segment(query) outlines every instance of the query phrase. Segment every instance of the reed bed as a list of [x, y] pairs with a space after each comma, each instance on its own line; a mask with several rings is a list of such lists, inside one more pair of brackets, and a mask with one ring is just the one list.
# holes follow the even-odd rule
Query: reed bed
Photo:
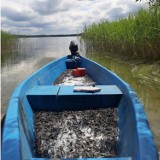
[[10, 48], [14, 45], [12, 44], [16, 42], [14, 41], [18, 39], [17, 36], [13, 35], [8, 32], [4, 31], [1, 30], [1, 45], [2, 53], [5, 53], [6, 49], [7, 51], [9, 47]]
[[16, 36], [11, 34], [11, 33], [1, 30], [1, 41], [3, 42], [16, 38]]
[[82, 38], [87, 42], [96, 48], [118, 53], [126, 55], [144, 59], [148, 59], [159, 60], [160, 58], [160, 9], [159, 7], [155, 7], [147, 10], [142, 9], [126, 18], [122, 18], [118, 20], [116, 20], [112, 22], [107, 21], [103, 21], [97, 24], [93, 24], [89, 26], [85, 26], [83, 31]]

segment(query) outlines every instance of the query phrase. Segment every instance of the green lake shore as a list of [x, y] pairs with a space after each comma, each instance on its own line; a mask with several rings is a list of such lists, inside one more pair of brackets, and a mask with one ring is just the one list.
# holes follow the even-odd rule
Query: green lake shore
[[151, 7], [148, 9], [142, 9], [126, 18], [122, 18], [118, 20], [112, 21], [114, 22], [104, 21], [97, 23], [95, 23], [89, 26], [84, 26], [84, 32], [83, 30], [82, 38], [86, 41], [87, 45], [97, 49], [102, 49], [107, 51], [121, 54], [125, 55], [129, 57], [133, 57], [139, 59], [143, 59], [156, 60], [154, 61], [160, 60], [160, 7], [156, 6], [155, 7]]

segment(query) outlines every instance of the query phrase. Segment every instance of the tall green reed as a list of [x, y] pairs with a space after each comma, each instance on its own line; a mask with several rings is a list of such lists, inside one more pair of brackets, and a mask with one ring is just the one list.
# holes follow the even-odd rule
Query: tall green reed
[[122, 54], [126, 54], [130, 56], [138, 57], [139, 58], [146, 59], [150, 58], [155, 60], [159, 60], [160, 58], [160, 9], [157, 7], [153, 9], [151, 8], [147, 10], [142, 9], [137, 12], [137, 13], [130, 15], [126, 18], [122, 18], [118, 20], [111, 22], [107, 21], [103, 21], [97, 24], [93, 24], [89, 26], [84, 26], [82, 37], [83, 38], [97, 48], [104, 49], [105, 49], [112, 52], [116, 52]]
[[16, 36], [8, 32], [1, 30], [1, 42], [2, 42], [12, 39], [16, 38]]
[[6, 52], [7, 50], [11, 48], [15, 45], [16, 45], [16, 40], [17, 42], [18, 38], [17, 36], [5, 31], [1, 30], [1, 47], [2, 53], [1, 51], [2, 54]]

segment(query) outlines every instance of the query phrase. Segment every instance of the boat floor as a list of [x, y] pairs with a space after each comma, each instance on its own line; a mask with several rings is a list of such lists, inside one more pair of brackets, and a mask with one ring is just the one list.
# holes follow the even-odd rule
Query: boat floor
[[[37, 157], [58, 158], [87, 158], [110, 157], [117, 157], [118, 126], [117, 113], [117, 108], [106, 108], [104, 109], [77, 111], [50, 112], [45, 112], [43, 111], [34, 113], [35, 121], [35, 151]], [[80, 77], [75, 77], [71, 75], [71, 70], [66, 70], [52, 85], [92, 85], [96, 83], [88, 76]]]

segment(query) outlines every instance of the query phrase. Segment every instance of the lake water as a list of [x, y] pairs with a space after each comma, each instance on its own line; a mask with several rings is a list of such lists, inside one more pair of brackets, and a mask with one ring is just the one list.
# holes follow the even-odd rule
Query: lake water
[[160, 63], [143, 63], [132, 60], [125, 60], [117, 56], [105, 53], [103, 53], [104, 51], [99, 52], [95, 52], [91, 49], [87, 50], [87, 55], [86, 53], [86, 49], [77, 37], [54, 37], [52, 38], [21, 38], [17, 43], [13, 43], [12, 47], [6, 47], [2, 52], [2, 56], [1, 60], [2, 65], [1, 70], [1, 91], [2, 89], [1, 98], [1, 108], [2, 115], [4, 115], [8, 104], [9, 98], [11, 94], [15, 88], [22, 80], [35, 71], [40, 68], [44, 65], [53, 60], [61, 57], [65, 55], [70, 54], [68, 47], [71, 40], [76, 40], [79, 44], [79, 48], [81, 55], [85, 56], [97, 62], [118, 74], [118, 75], [132, 86], [137, 93], [143, 105], [149, 121], [150, 127], [152, 131], [155, 141], [157, 147], [160, 152]]

